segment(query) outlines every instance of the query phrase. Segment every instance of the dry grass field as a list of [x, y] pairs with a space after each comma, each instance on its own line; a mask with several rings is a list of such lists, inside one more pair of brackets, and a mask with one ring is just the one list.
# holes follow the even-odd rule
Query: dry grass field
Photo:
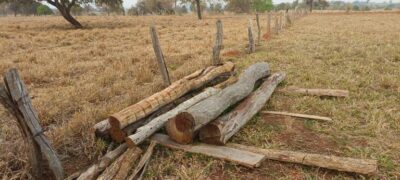
[[[296, 21], [294, 25], [273, 38], [263, 40], [255, 53], [250, 55], [245, 53], [247, 38], [247, 21], [250, 16], [221, 16], [224, 26], [224, 41], [223, 60], [236, 62], [239, 71], [253, 63], [263, 61], [269, 62], [273, 71], [287, 71], [287, 78], [279, 88], [290, 86], [313, 88], [349, 89], [351, 98], [333, 99], [275, 93], [264, 109], [330, 116], [335, 120], [332, 124], [288, 118], [267, 117], [260, 114], [233, 137], [232, 142], [267, 148], [282, 149], [359, 158], [377, 159], [379, 163], [379, 178], [400, 178], [400, 13], [381, 13], [376, 14], [313, 14]], [[81, 30], [72, 29], [59, 17], [16, 17], [0, 18], [0, 74], [12, 67], [17, 68], [29, 89], [46, 134], [57, 150], [68, 174], [84, 168], [96, 160], [106, 148], [105, 144], [94, 139], [92, 126], [110, 115], [162, 89], [162, 82], [154, 56], [149, 33], [149, 25], [156, 23], [162, 48], [173, 81], [209, 64], [214, 40], [216, 17], [211, 16], [200, 22], [194, 16], [136, 17], [78, 17], [88, 27]], [[201, 155], [187, 153], [157, 146], [145, 177], [156, 179], [320, 179], [362, 178], [359, 175], [266, 160], [260, 168], [250, 169]], [[24, 153], [24, 144], [14, 119], [1, 107], [0, 112], [0, 175], [1, 179], [18, 178], [29, 178], [27, 158]], [[261, 19], [264, 33], [266, 29], [266, 16]]]

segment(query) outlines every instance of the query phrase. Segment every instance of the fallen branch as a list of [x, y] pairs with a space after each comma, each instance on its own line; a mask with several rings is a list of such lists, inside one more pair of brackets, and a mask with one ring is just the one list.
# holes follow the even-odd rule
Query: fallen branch
[[174, 140], [179, 143], [183, 144], [192, 142], [195, 134], [199, 129], [207, 124], [211, 121], [218, 117], [225, 109], [243, 99], [251, 93], [257, 80], [258, 80], [269, 75], [270, 73], [269, 67], [267, 63], [258, 63], [249, 67], [239, 78], [238, 82], [224, 89], [219, 93], [204, 100], [191, 107], [183, 112], [179, 113], [178, 115], [171, 119], [166, 123], [166, 129], [169, 136]]
[[290, 87], [288, 88], [280, 91], [283, 92], [294, 93], [301, 94], [319, 96], [338, 97], [348, 97], [349, 95], [349, 91], [347, 90], [343, 90], [325, 89], [308, 89], [302, 88]]
[[137, 129], [136, 133], [126, 138], [125, 139], [125, 140], [130, 147], [134, 147], [142, 142], [147, 138], [154, 134], [157, 131], [162, 128], [167, 121], [171, 118], [175, 116], [179, 113], [194, 105], [203, 100], [213, 95], [217, 94], [220, 90], [215, 88], [208, 88], [202, 93], [184, 102], [178, 106], [174, 109], [152, 120], [152, 121], [145, 125]]
[[155, 134], [150, 138], [160, 144], [174, 149], [178, 149], [193, 153], [198, 153], [229, 161], [234, 162], [241, 165], [252, 168], [259, 167], [261, 163], [265, 158], [266, 156], [251, 152], [223, 146], [217, 146], [205, 144], [189, 145], [182, 145], [175, 142], [170, 139], [167, 135], [161, 134]]
[[304, 153], [291, 151], [264, 149], [236, 144], [227, 144], [227, 146], [244, 150], [250, 151], [256, 153], [264, 154], [268, 160], [269, 159], [293, 163], [297, 163], [312, 166], [314, 166], [341, 171], [349, 172], [353, 172], [362, 174], [371, 175], [376, 174], [378, 170], [377, 167], [377, 161], [375, 160], [357, 159], [342, 157], [324, 155]]
[[108, 153], [101, 158], [98, 162], [94, 164], [79, 176], [77, 180], [91, 180], [96, 179], [99, 174], [103, 171], [112, 163], [123, 153], [126, 151], [127, 147], [127, 145], [126, 144], [122, 144], [114, 150]]
[[273, 111], [262, 111], [262, 113], [267, 114], [279, 115], [288, 116], [303, 118], [310, 119], [325, 121], [332, 122], [332, 119], [328, 117], [317, 116], [313, 115], [302, 114], [294, 113], [283, 112]]
[[151, 141], [151, 142], [145, 153], [140, 160], [138, 164], [135, 168], [133, 172], [127, 179], [130, 180], [138, 180], [142, 179], [142, 178], [147, 167], [151, 157], [153, 153], [154, 147], [158, 144], [154, 141]]
[[122, 130], [122, 129], [135, 122], [145, 117], [154, 112], [160, 108], [170, 103], [192, 90], [197, 89], [210, 82], [214, 79], [222, 75], [232, 72], [234, 68], [234, 63], [228, 62], [220, 66], [212, 66], [205, 69], [200, 70], [175, 82], [165, 89], [133, 105], [126, 108], [119, 112], [114, 114], [108, 118], [109, 123], [111, 127], [110, 127], [109, 131], [111, 136], [114, 140], [118, 142], [122, 142], [126, 135]]
[[254, 92], [245, 99], [230, 112], [223, 116], [210, 123], [204, 127], [200, 130], [199, 135], [201, 141], [210, 144], [223, 145], [242, 127], [255, 115], [261, 110], [274, 91], [276, 87], [285, 77], [285, 73], [277, 73], [272, 75]]
[[131, 148], [127, 150], [114, 162], [97, 178], [97, 180], [101, 180], [122, 179], [120, 180], [125, 179], [128, 175], [130, 168], [133, 164], [140, 156], [141, 152], [140, 148], [136, 147], [137, 148]]

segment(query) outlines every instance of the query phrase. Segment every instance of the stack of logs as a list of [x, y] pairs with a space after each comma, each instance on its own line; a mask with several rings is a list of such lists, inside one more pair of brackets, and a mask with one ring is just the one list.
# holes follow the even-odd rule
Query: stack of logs
[[[202, 69], [173, 83], [163, 90], [147, 98], [112, 115], [107, 119], [94, 125], [96, 137], [101, 138], [107, 141], [112, 141], [111, 144], [122, 143], [119, 147], [109, 150], [105, 156], [85, 171], [76, 174], [75, 179], [140, 179], [144, 172], [151, 156], [156, 143], [175, 149], [196, 153], [200, 153], [233, 162], [251, 168], [258, 167], [265, 158], [282, 161], [322, 167], [342, 171], [353, 172], [370, 175], [377, 172], [377, 164], [375, 160], [364, 160], [287, 151], [271, 150], [226, 143], [238, 131], [263, 108], [280, 82], [284, 81], [286, 74], [281, 72], [271, 74], [268, 63], [258, 63], [254, 64], [244, 71], [238, 78], [232, 75], [234, 71], [234, 64], [230, 62]], [[149, 139], [150, 145], [137, 164], [136, 162], [142, 152], [139, 145]], [[189, 145], [198, 137], [203, 144]], [[155, 134], [165, 127], [166, 134]]]

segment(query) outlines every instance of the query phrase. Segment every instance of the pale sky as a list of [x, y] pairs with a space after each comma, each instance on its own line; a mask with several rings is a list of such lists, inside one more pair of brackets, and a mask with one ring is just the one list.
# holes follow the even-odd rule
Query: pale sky
[[[124, 0], [123, 3], [124, 1], [123, 5], [124, 3], [124, 8], [129, 8], [135, 5], [137, 1], [138, 0]], [[278, 4], [282, 2], [293, 2], [293, 0], [273, 0], [273, 1], [274, 4]], [[370, 0], [370, 2], [389, 2], [389, 0]], [[392, 0], [393, 3], [399, 3], [400, 1], [400, 0]], [[343, 1], [348, 2], [352, 2], [355, 0], [341, 0]], [[361, 1], [367, 1], [365, 0], [358, 0]], [[330, 0], [329, 0], [327, 1], [332, 1]]]

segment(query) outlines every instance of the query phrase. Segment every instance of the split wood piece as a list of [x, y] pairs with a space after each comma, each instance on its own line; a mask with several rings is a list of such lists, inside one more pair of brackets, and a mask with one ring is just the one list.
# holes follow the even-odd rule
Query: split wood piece
[[272, 13], [268, 12], [267, 23], [267, 34], [270, 35], [271, 35], [271, 14]]
[[187, 152], [196, 153], [207, 155], [213, 157], [218, 158], [229, 161], [248, 167], [252, 168], [259, 167], [266, 156], [260, 154], [228, 147], [224, 146], [219, 146], [204, 144], [200, 143], [195, 145], [182, 145], [175, 142], [170, 139], [167, 135], [161, 134], [155, 134], [150, 138], [160, 144], [168, 147], [174, 149], [178, 149], [183, 150]]
[[256, 21], [258, 30], [257, 45], [260, 45], [261, 35], [261, 28], [259, 19], [259, 15], [260, 14], [256, 13]]
[[255, 43], [253, 33], [252, 27], [252, 23], [251, 19], [249, 19], [248, 32], [249, 43], [248, 48], [248, 53], [250, 54], [255, 52]]
[[212, 64], [215, 66], [220, 64], [220, 52], [223, 46], [223, 28], [221, 20], [218, 19], [216, 23], [216, 27], [217, 31], [216, 34], [216, 40], [215, 45], [213, 49], [213, 59]]
[[190, 91], [197, 89], [203, 86], [218, 77], [225, 74], [230, 73], [234, 70], [234, 64], [230, 62], [227, 62], [220, 66], [212, 66], [198, 71], [175, 82], [165, 89], [133, 105], [126, 108], [119, 112], [114, 114], [108, 118], [109, 122], [111, 126], [109, 130], [110, 135], [114, 140], [118, 142], [122, 142], [126, 136], [122, 130], [122, 129], [135, 122], [145, 117], [166, 105], [181, 97]]
[[130, 148], [124, 152], [121, 156], [108, 167], [106, 169], [97, 179], [98, 180], [109, 180], [113, 179], [120, 180], [124, 180], [128, 175], [130, 168], [139, 157], [142, 152], [140, 148], [136, 147], [134, 148]]
[[290, 87], [281, 91], [286, 92], [288, 92], [302, 94], [319, 96], [338, 97], [348, 97], [349, 95], [349, 91], [345, 90], [326, 89], [308, 89], [302, 88]]
[[302, 114], [294, 113], [283, 112], [273, 111], [262, 111], [262, 113], [267, 114], [281, 115], [288, 116], [297, 117], [301, 118], [312, 119], [324, 121], [332, 122], [332, 119], [328, 117], [317, 116], [313, 115]]
[[151, 142], [145, 153], [141, 158], [138, 164], [135, 168], [132, 174], [126, 179], [131, 180], [141, 180], [143, 176], [145, 171], [146, 171], [148, 165], [151, 157], [153, 153], [154, 149], [158, 142], [152, 141]]
[[240, 149], [262, 154], [266, 155], [266, 158], [269, 159], [293, 163], [297, 163], [311, 166], [315, 166], [330, 169], [341, 171], [349, 172], [353, 172], [368, 175], [372, 175], [377, 174], [378, 169], [376, 160], [360, 159], [332, 156], [327, 155], [313, 154], [298, 152], [281, 150], [263, 149], [255, 147], [246, 146], [238, 144], [232, 144], [228, 143], [227, 146]]
[[154, 25], [153, 24], [150, 28], [150, 32], [152, 41], [153, 47], [156, 57], [158, 63], [162, 76], [165, 87], [166, 87], [172, 84], [171, 83], [168, 70], [165, 63], [164, 56], [162, 52], [157, 34], [156, 29]]
[[[56, 152], [49, 141], [43, 134], [43, 130], [39, 123], [39, 118], [36, 110], [33, 106], [27, 90], [16, 69], [11, 69], [6, 73], [4, 77], [4, 81], [7, 91], [8, 97], [11, 103], [12, 111], [20, 124], [23, 131], [22, 133], [31, 140], [32, 138], [34, 141], [33, 146], [36, 160], [41, 160], [41, 154], [42, 152], [48, 161], [48, 164], [56, 179], [64, 179], [64, 171], [60, 160], [59, 160]], [[33, 165], [41, 165], [41, 163], [35, 161]], [[43, 172], [35, 172], [39, 176]]]
[[268, 78], [259, 88], [247, 97], [241, 102], [231, 111], [225, 115], [222, 116], [213, 121], [201, 129], [199, 133], [199, 137], [201, 141], [209, 144], [222, 145], [224, 144], [241, 128], [255, 115], [262, 109], [272, 94], [279, 83], [283, 81], [285, 77], [285, 73], [275, 73]]
[[179, 113], [187, 109], [201, 101], [213, 95], [217, 94], [220, 90], [215, 88], [208, 88], [203, 92], [196, 96], [184, 102], [178, 106], [174, 109], [152, 120], [152, 121], [145, 125], [137, 129], [136, 133], [130, 136], [125, 139], [129, 147], [134, 147], [141, 143], [146, 139], [152, 135], [164, 126], [165, 123], [171, 118], [175, 116]]
[[253, 91], [256, 81], [269, 75], [270, 75], [270, 71], [268, 63], [258, 63], [251, 66], [240, 76], [238, 81], [234, 84], [224, 89], [215, 95], [208, 98], [198, 103], [186, 110], [180, 113], [176, 116], [170, 119], [166, 124], [166, 129], [169, 136], [178, 143], [185, 144], [192, 142], [196, 132], [202, 127], [219, 116], [226, 109], [232, 105], [243, 99], [247, 96]]
[[98, 162], [94, 164], [90, 167], [84, 172], [79, 176], [77, 180], [92, 180], [96, 179], [99, 174], [103, 171], [112, 163], [122, 154], [126, 151], [127, 147], [127, 145], [126, 144], [122, 144], [114, 150], [108, 153], [101, 158]]

